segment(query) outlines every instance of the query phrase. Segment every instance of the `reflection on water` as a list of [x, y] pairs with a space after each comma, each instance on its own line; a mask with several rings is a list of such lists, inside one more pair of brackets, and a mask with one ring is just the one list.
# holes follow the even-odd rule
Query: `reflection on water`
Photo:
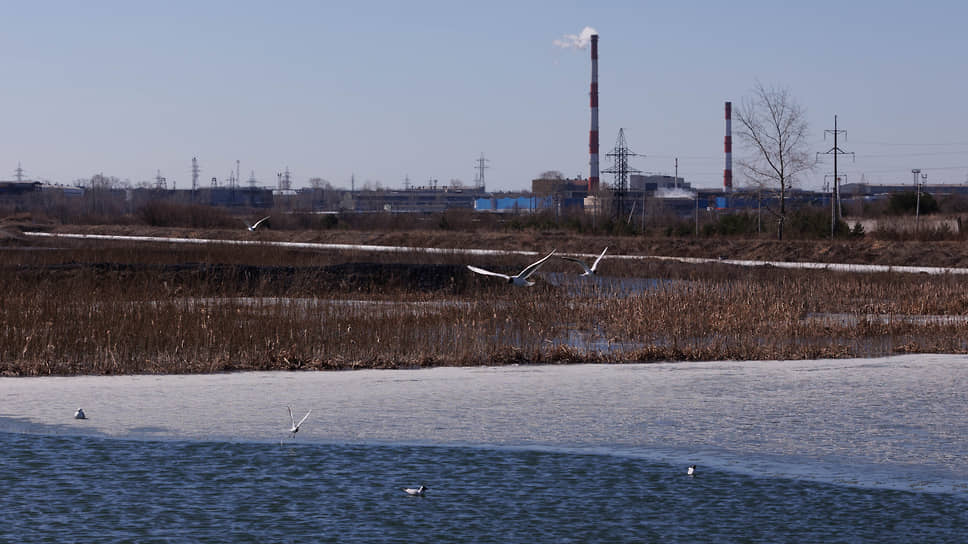
[[606, 335], [599, 330], [582, 330], [570, 328], [561, 336], [545, 341], [552, 346], [562, 346], [592, 353], [611, 354], [618, 354], [628, 352], [644, 348], [645, 344], [640, 342], [624, 341]]

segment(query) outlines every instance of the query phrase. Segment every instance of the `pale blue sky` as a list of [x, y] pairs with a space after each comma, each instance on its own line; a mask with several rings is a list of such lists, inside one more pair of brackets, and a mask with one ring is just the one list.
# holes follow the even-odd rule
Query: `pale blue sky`
[[[252, 170], [263, 185], [275, 185], [276, 173], [289, 166], [298, 187], [315, 175], [347, 188], [350, 177], [400, 188], [407, 174], [416, 186], [430, 179], [474, 181], [476, 159], [483, 152], [491, 162], [486, 174], [489, 190], [529, 189], [531, 179], [547, 169], [588, 176], [589, 52], [556, 48], [552, 41], [590, 25], [600, 33], [600, 94], [602, 166], [621, 126], [633, 151], [644, 154], [631, 165], [647, 172], [671, 173], [677, 156], [680, 175], [699, 187], [721, 187], [723, 162], [723, 101], [739, 103], [756, 83], [787, 87], [808, 113], [814, 151], [828, 151], [833, 142], [822, 140], [836, 113], [849, 138], [840, 146], [858, 156], [841, 162], [848, 181], [909, 182], [912, 168], [922, 168], [931, 183], [968, 181], [968, 37], [968, 4], [961, 2], [743, 2], [442, 2], [52, 1], [0, 1], [0, 62], [4, 82], [0, 89], [0, 178], [11, 179], [19, 160], [30, 177], [65, 183], [100, 172], [135, 182], [152, 179], [158, 169], [181, 189], [190, 186], [190, 157], [198, 156], [205, 186], [213, 175], [224, 180], [240, 159], [243, 181]], [[801, 183], [816, 190], [833, 167], [829, 163]]]

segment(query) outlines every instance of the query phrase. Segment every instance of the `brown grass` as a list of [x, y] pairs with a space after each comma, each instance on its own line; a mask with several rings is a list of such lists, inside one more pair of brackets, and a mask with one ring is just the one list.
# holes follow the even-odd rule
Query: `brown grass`
[[[884, 323], [866, 318], [868, 314], [895, 316], [963, 315], [968, 307], [968, 288], [960, 277], [884, 274], [847, 274], [660, 262], [604, 261], [608, 276], [660, 279], [653, 288], [628, 295], [577, 283], [558, 288], [543, 282], [531, 289], [512, 288], [498, 281], [473, 275], [463, 267], [467, 262], [514, 273], [530, 261], [527, 257], [466, 257], [417, 253], [371, 253], [285, 250], [268, 246], [192, 246], [47, 240], [26, 248], [7, 248], [0, 274], [0, 374], [9, 375], [188, 373], [265, 369], [409, 368], [444, 365], [612, 363], [678, 360], [757, 360], [868, 356], [916, 352], [965, 353], [968, 324], [914, 324], [901, 318]], [[552, 260], [541, 272], [575, 275], [574, 264]], [[535, 238], [513, 247], [538, 245], [541, 251], [570, 241]], [[846, 314], [856, 319], [842, 322], [807, 319], [811, 314]]]

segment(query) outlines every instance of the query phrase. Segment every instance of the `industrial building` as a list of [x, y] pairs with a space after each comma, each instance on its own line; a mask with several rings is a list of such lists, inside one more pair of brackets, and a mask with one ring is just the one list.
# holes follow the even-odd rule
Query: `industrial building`
[[648, 195], [678, 190], [688, 191], [692, 191], [692, 186], [681, 177], [655, 174], [641, 175], [643, 174], [632, 174], [629, 178], [629, 190], [640, 194], [644, 192]]
[[[839, 186], [842, 197], [867, 197], [886, 196], [895, 193], [914, 192], [918, 189], [913, 183], [899, 184], [879, 184], [857, 183], [850, 183]], [[933, 196], [968, 195], [968, 185], [962, 184], [921, 184], [920, 189], [921, 193], [928, 193]]]
[[376, 190], [350, 191], [345, 193], [340, 205], [345, 211], [368, 212], [439, 212], [449, 209], [464, 209], [473, 210], [475, 206], [475, 201], [487, 194], [477, 189], [429, 188], [415, 188], [402, 190]]
[[552, 209], [556, 202], [550, 197], [540, 197], [532, 195], [530, 196], [520, 196], [490, 197], [480, 198], [475, 201], [475, 210], [485, 212], [507, 213], [528, 212], [528, 213]]
[[560, 212], [575, 210], [582, 210], [584, 206], [584, 200], [588, 195], [589, 184], [587, 180], [579, 179], [548, 178], [533, 179], [531, 191], [534, 196], [547, 202], [546, 208], [552, 208]]

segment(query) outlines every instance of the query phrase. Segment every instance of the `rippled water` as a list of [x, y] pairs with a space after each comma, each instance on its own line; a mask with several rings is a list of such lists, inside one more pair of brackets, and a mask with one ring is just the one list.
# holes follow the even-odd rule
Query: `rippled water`
[[[968, 525], [968, 500], [947, 495], [857, 488], [781, 478], [760, 478], [710, 469], [690, 478], [679, 467], [621, 456], [506, 449], [355, 445], [276, 445], [249, 443], [145, 442], [72, 437], [62, 438], [0, 434], [5, 453], [0, 459], [0, 509], [10, 517], [0, 528], [0, 539], [11, 541], [128, 541], [305, 542], [445, 541], [450, 542], [627, 542], [649, 540], [666, 542], [725, 541], [762, 542], [963, 541]], [[425, 482], [430, 487], [424, 498], [410, 497], [399, 488]]]
[[[968, 362], [957, 356], [913, 356], [871, 360], [454, 369], [328, 373], [251, 373], [218, 375], [0, 379], [0, 541], [333, 542], [413, 541], [482, 542], [964, 542], [968, 533]], [[286, 438], [287, 406], [314, 411], [295, 439]], [[430, 488], [425, 498], [409, 497], [399, 488], [424, 483]], [[91, 419], [77, 422], [70, 417], [80, 405]], [[686, 465], [699, 463], [699, 477], [685, 476]]]

